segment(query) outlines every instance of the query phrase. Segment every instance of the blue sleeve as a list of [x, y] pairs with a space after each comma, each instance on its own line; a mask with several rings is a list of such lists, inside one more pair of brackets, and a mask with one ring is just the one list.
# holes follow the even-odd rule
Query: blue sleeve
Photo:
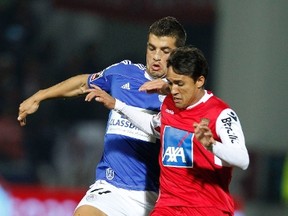
[[88, 78], [88, 84], [89, 88], [93, 88], [91, 86], [92, 84], [95, 85], [99, 86], [100, 88], [108, 92], [110, 92], [111, 86], [109, 78], [109, 76], [107, 76], [106, 69], [103, 69], [105, 70], [96, 73], [90, 74]]
[[113, 75], [118, 74], [124, 74], [127, 72], [125, 66], [131, 64], [131, 61], [127, 60], [125, 60], [118, 63], [114, 64], [110, 66], [99, 72], [91, 74], [90, 75], [88, 78], [88, 84], [89, 88], [91, 88], [91, 84], [99, 86], [102, 89], [109, 93], [111, 92], [111, 87]]

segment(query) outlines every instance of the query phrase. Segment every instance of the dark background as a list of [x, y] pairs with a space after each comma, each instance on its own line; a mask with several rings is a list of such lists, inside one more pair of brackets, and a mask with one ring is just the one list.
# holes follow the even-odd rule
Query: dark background
[[[265, 215], [261, 211], [265, 206], [272, 210], [286, 208], [287, 197], [282, 186], [288, 184], [288, 180], [284, 178], [285, 161], [287, 157], [287, 138], [277, 140], [280, 136], [275, 135], [275, 144], [262, 138], [268, 133], [263, 131], [259, 134], [253, 129], [260, 127], [250, 124], [250, 111], [256, 106], [263, 108], [266, 103], [259, 99], [263, 93], [257, 90], [279, 84], [270, 77], [261, 82], [269, 72], [259, 76], [265, 70], [257, 70], [256, 65], [264, 65], [271, 60], [270, 56], [276, 55], [271, 53], [267, 61], [239, 65], [242, 70], [253, 67], [260, 73], [256, 76], [249, 72], [232, 76], [234, 84], [227, 78], [225, 72], [230, 70], [225, 61], [219, 58], [225, 49], [221, 42], [221, 38], [225, 38], [226, 48], [231, 44], [232, 53], [228, 53], [224, 58], [236, 65], [242, 61], [238, 56], [231, 60], [234, 54], [244, 46], [232, 40], [238, 37], [241, 42], [243, 36], [219, 34], [224, 32], [225, 24], [240, 30], [242, 25], [249, 26], [249, 22], [241, 23], [246, 16], [245, 11], [249, 11], [249, 4], [243, 4], [240, 10], [234, 9], [242, 15], [232, 14], [242, 18], [232, 23], [232, 18], [222, 21], [226, 13], [225, 1], [161, 0], [156, 1], [116, 0], [107, 1], [93, 0], [13, 0], [9, 1], [0, 1], [0, 164], [0, 175], [7, 183], [36, 184], [58, 186], [87, 187], [94, 181], [95, 167], [102, 151], [102, 144], [108, 112], [101, 104], [84, 102], [84, 98], [60, 99], [42, 102], [39, 111], [27, 119], [27, 126], [21, 128], [17, 121], [18, 108], [20, 103], [40, 89], [46, 88], [72, 76], [79, 74], [96, 72], [114, 63], [127, 59], [145, 64], [145, 54], [148, 28], [155, 20], [168, 15], [175, 16], [185, 27], [188, 37], [187, 43], [197, 46], [204, 52], [210, 65], [210, 71], [207, 88], [230, 100], [243, 119], [244, 131], [248, 130], [246, 138], [251, 161], [248, 171], [235, 170], [231, 191], [245, 201], [249, 215]], [[276, 135], [279, 129], [271, 132], [270, 128], [278, 128], [272, 121], [262, 119], [266, 123], [268, 132]], [[255, 56], [262, 56], [269, 48], [258, 51], [254, 49], [241, 56], [243, 60], [247, 54], [255, 51]], [[237, 84], [240, 90], [234, 95], [240, 95], [237, 100], [226, 88], [230, 85], [237, 90]], [[247, 35], [256, 34], [259, 26], [255, 24], [256, 27], [247, 31]], [[251, 76], [258, 77], [250, 83], [245, 81], [243, 85], [241, 80], [249, 80]], [[276, 3], [281, 7], [288, 5], [283, 0]], [[283, 73], [276, 79], [287, 82], [287, 76], [282, 78]], [[259, 4], [254, 0], [252, 5], [257, 12]], [[287, 100], [281, 93], [279, 97], [285, 105]], [[287, 121], [287, 110], [280, 121]], [[275, 12], [273, 3], [268, 14]], [[283, 16], [275, 26], [285, 21]], [[252, 86], [251, 90], [247, 95], [245, 89]], [[283, 34], [275, 40], [270, 38], [269, 42], [283, 38]], [[262, 29], [267, 29], [269, 25], [265, 22]], [[260, 82], [257, 88], [253, 89], [256, 82]], [[231, 8], [235, 8], [231, 3], [227, 3]], [[259, 93], [255, 99], [252, 94]], [[255, 115], [263, 109], [258, 108]], [[270, 66], [279, 65], [278, 61]], [[281, 102], [270, 102], [277, 105]], [[264, 117], [270, 117], [265, 112]], [[287, 62], [283, 68], [287, 69]], [[284, 88], [286, 82], [280, 86]], [[259, 41], [261, 36], [254, 40]]]

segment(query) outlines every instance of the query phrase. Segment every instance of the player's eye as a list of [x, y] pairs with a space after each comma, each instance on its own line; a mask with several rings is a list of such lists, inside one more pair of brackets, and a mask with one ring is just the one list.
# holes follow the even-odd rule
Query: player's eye
[[148, 48], [150, 51], [154, 51], [155, 49], [155, 47], [150, 45], [148, 45]]
[[169, 49], [164, 49], [163, 52], [165, 54], [170, 54], [171, 50]]

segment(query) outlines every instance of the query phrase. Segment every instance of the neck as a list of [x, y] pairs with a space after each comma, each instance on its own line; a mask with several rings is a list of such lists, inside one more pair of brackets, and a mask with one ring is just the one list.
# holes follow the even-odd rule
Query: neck
[[192, 108], [202, 102], [203, 101], [201, 101], [205, 94], [206, 94], [206, 90], [202, 88], [200, 89], [199, 90], [199, 91], [196, 96], [195, 99], [186, 109], [188, 109]]

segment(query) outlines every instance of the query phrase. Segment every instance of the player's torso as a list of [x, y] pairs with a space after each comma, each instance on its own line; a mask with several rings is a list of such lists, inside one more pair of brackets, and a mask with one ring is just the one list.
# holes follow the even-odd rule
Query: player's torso
[[[159, 142], [156, 143], [156, 139], [146, 134], [133, 125], [127, 118], [119, 113], [112, 110], [109, 115], [105, 138], [104, 153], [96, 171], [97, 178], [104, 179], [117, 186], [129, 189], [142, 190], [157, 190], [159, 173], [158, 157], [159, 149]], [[103, 73], [106, 73], [98, 83], [114, 97], [129, 105], [137, 107], [142, 111], [153, 113], [159, 111], [161, 102], [160, 97], [156, 94], [148, 94], [144, 92], [139, 92], [138, 88], [148, 80], [145, 74], [145, 68], [140, 65], [123, 65], [112, 67]]]
[[[218, 189], [222, 192], [221, 186], [218, 185], [223, 183], [222, 179], [219, 175], [225, 174], [229, 177], [231, 169], [226, 167], [221, 167], [216, 164], [214, 155], [203, 147], [195, 138], [193, 124], [195, 122], [199, 122], [201, 118], [209, 118], [211, 123], [211, 127], [215, 137], [217, 137], [215, 130], [215, 122], [222, 108], [221, 105], [218, 111], [209, 112], [209, 107], [213, 108], [213, 103], [211, 106], [208, 104], [201, 104], [190, 110], [180, 111], [173, 105], [173, 101], [171, 100], [162, 105], [161, 120], [161, 154], [159, 159], [161, 170], [161, 196], [166, 198], [165, 202], [168, 204], [171, 200], [171, 205], [189, 205], [200, 202], [204, 205], [211, 205], [210, 201], [217, 198], [214, 197]], [[215, 190], [214, 189], [215, 184], [220, 187]], [[205, 195], [210, 192], [210, 199]], [[218, 200], [221, 206], [222, 200]]]

